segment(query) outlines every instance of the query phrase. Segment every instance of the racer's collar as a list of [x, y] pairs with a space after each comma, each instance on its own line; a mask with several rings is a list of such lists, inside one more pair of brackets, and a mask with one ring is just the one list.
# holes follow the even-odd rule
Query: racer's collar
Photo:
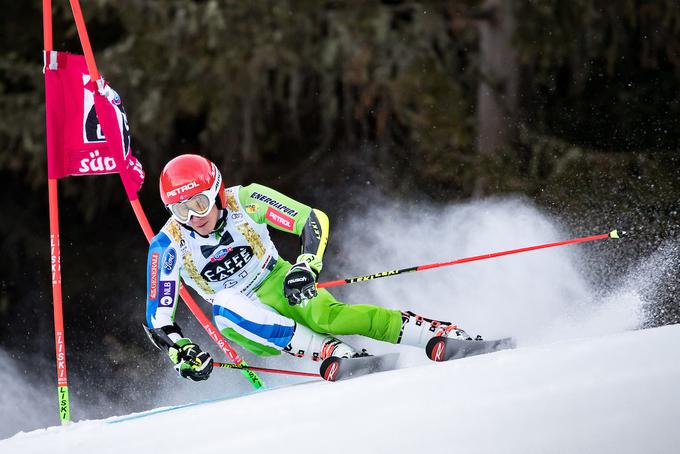
[[211, 233], [221, 230], [225, 227], [227, 220], [228, 210], [226, 209], [221, 209], [220, 211], [220, 215], [215, 225], [215, 227]]

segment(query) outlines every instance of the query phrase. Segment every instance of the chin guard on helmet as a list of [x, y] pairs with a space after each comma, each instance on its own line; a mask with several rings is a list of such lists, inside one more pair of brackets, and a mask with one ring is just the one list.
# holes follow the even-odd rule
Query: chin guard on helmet
[[150, 341], [161, 351], [166, 351], [176, 343], [170, 338], [170, 334], [178, 334], [180, 338], [184, 337], [178, 324], [173, 322], [173, 325], [165, 326], [160, 328], [150, 329], [144, 322], [142, 325]]

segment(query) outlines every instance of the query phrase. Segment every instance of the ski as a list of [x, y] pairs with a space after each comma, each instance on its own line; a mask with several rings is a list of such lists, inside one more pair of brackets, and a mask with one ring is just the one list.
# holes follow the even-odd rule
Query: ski
[[491, 340], [466, 340], [457, 338], [441, 337], [433, 337], [428, 343], [426, 347], [426, 353], [429, 359], [436, 361], [445, 361], [483, 354], [505, 349], [510, 349], [515, 347], [514, 339], [510, 337]]
[[382, 371], [391, 370], [395, 368], [399, 355], [398, 353], [389, 353], [389, 354], [351, 358], [330, 357], [325, 359], [320, 366], [320, 375], [325, 380], [334, 382]]

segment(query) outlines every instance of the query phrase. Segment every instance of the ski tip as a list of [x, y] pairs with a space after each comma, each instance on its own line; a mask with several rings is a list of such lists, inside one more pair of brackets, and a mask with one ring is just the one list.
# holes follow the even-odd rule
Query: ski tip
[[325, 359], [322, 363], [320, 367], [320, 375], [324, 380], [333, 382], [337, 380], [340, 363], [340, 359], [332, 356]]
[[500, 344], [501, 348], [499, 349], [513, 349], [517, 347], [517, 343], [513, 337], [508, 337], [503, 339], [502, 339]]

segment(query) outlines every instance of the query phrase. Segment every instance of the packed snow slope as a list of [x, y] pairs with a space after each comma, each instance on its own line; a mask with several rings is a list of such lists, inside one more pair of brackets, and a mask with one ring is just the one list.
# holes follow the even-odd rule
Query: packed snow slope
[[505, 453], [677, 453], [680, 446], [680, 432], [677, 427], [680, 414], [680, 324], [665, 327], [534, 345], [440, 364], [425, 362], [397, 370], [335, 383], [315, 382], [179, 408], [168, 408], [142, 414], [79, 423], [18, 434], [0, 442], [0, 452], [64, 454], [229, 452], [324, 453], [411, 453], [434, 452]]

